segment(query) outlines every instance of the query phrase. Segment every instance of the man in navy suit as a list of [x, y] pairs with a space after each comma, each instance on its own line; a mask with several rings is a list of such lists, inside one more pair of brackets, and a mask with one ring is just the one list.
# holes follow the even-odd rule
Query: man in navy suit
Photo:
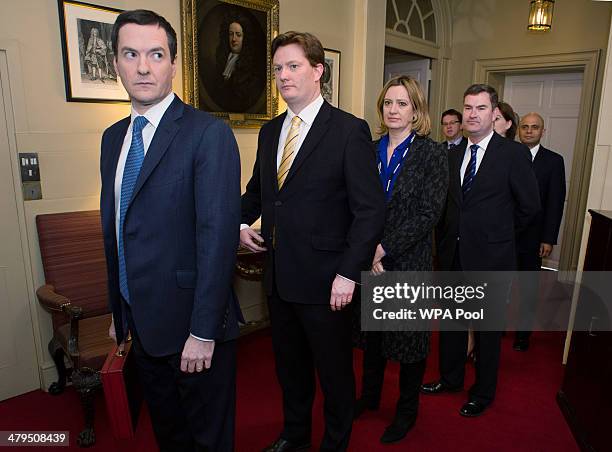
[[222, 122], [185, 104], [172, 93], [172, 81], [176, 73], [177, 34], [166, 20], [152, 11], [136, 10], [119, 14], [112, 35], [115, 67], [131, 99], [131, 115], [108, 128], [102, 137], [101, 154], [101, 211], [108, 271], [109, 300], [114, 318], [109, 333], [121, 345], [130, 331], [133, 341], [132, 348], [158, 443], [162, 451], [233, 451], [235, 400], [235, 347], [240, 311], [231, 288], [240, 220], [240, 167], [237, 146], [231, 130]]
[[530, 339], [532, 320], [535, 314], [538, 291], [538, 278], [536, 272], [540, 270], [543, 258], [549, 257], [557, 240], [563, 213], [566, 193], [565, 172], [563, 156], [541, 146], [540, 141], [545, 130], [543, 118], [537, 113], [527, 113], [521, 120], [519, 126], [519, 133], [520, 141], [530, 149], [534, 170], [538, 183], [542, 209], [533, 222], [517, 235], [518, 270], [522, 271], [519, 276], [521, 300], [520, 305], [520, 323], [513, 346], [516, 351], [527, 351]]
[[450, 109], [442, 112], [441, 118], [442, 132], [446, 139], [444, 143], [448, 150], [461, 149], [465, 148], [467, 141], [462, 132], [462, 114], [458, 111], [454, 109]]
[[[352, 317], [351, 304], [361, 271], [369, 269], [384, 227], [385, 211], [384, 194], [378, 178], [374, 151], [367, 123], [328, 104], [321, 96], [320, 81], [323, 73], [324, 51], [320, 41], [312, 34], [289, 31], [280, 35], [272, 43], [273, 65], [277, 87], [288, 107], [287, 111], [263, 126], [260, 132], [255, 167], [242, 199], [242, 217], [241, 244], [255, 252], [267, 251], [264, 284], [267, 293], [277, 374], [283, 393], [284, 425], [279, 437], [264, 451], [283, 452], [309, 449], [311, 440], [312, 408], [315, 392], [315, 371], [325, 398], [325, 432], [319, 451], [340, 451], [348, 449], [355, 400], [351, 335]], [[261, 214], [261, 236], [249, 227]]]
[[[492, 86], [477, 84], [469, 87], [464, 94], [463, 125], [468, 137], [466, 148], [449, 153], [449, 188], [445, 211], [437, 229], [439, 268], [444, 271], [473, 271], [503, 272], [516, 270], [515, 228], [521, 229], [531, 222], [540, 209], [537, 182], [532, 169], [528, 150], [525, 146], [502, 137], [494, 132], [494, 119], [499, 114], [497, 93]], [[498, 331], [475, 331], [476, 381], [469, 391], [468, 401], [460, 408], [460, 414], [467, 417], [479, 416], [493, 402], [495, 395], [502, 333]], [[468, 333], [465, 329], [460, 331], [440, 331], [440, 380], [422, 385], [422, 392], [428, 394], [462, 391], [464, 382]], [[488, 285], [485, 315], [502, 319], [510, 281]]]

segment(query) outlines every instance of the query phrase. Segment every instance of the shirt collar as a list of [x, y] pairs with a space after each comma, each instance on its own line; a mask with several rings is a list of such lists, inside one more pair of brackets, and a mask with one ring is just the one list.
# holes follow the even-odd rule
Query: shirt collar
[[530, 151], [532, 155], [532, 160], [536, 158], [535, 157], [537, 154], [540, 148], [540, 144], [538, 143], [537, 145], [530, 149]]
[[[493, 137], [494, 131], [492, 130], [489, 135], [488, 135], [477, 144], [477, 146], [478, 146], [484, 150], [486, 150], [490, 141]], [[468, 137], [467, 149], [468, 149], [474, 144], [471, 139], [472, 138]]]
[[449, 141], [448, 142], [449, 145], [459, 145], [463, 138], [462, 134], [461, 136], [460, 134], [455, 140]]
[[[173, 101], [175, 96], [173, 92], [170, 92], [164, 99], [153, 106], [146, 111], [143, 115], [148, 121], [156, 130], [163, 116], [170, 105]], [[131, 121], [132, 123], [137, 116], [141, 116], [132, 106], [131, 113]]]
[[[298, 115], [302, 122], [304, 122], [307, 126], [311, 126], [315, 119], [324, 101], [323, 97], [319, 94], [317, 98], [302, 110]], [[288, 107], [287, 110], [287, 120], [291, 121], [296, 114]]]

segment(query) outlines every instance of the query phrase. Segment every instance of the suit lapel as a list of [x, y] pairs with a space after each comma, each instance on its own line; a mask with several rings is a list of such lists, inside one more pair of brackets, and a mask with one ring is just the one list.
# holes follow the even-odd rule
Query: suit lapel
[[283, 186], [283, 189], [293, 176], [299, 169], [304, 162], [313, 151], [328, 129], [328, 124], [331, 114], [331, 106], [325, 101], [324, 101], [315, 119], [292, 164]]
[[168, 149], [173, 139], [180, 128], [176, 121], [183, 115], [184, 105], [178, 97], [176, 97], [163, 116], [154, 135], [153, 139], [145, 156], [141, 170], [135, 185], [130, 204], [144, 184], [152, 172]]
[[265, 156], [265, 160], [264, 164], [267, 165], [269, 171], [272, 176], [272, 183], [275, 194], [278, 192], [278, 185], [276, 176], [277, 174], [277, 158], [279, 142], [283, 123], [287, 114], [286, 111], [281, 115], [280, 115], [275, 119], [275, 123], [272, 124], [273, 127], [269, 136], [268, 136], [272, 143], [264, 148], [269, 151]]
[[464, 144], [462, 140], [458, 148], [448, 151], [449, 169], [449, 194], [459, 206], [462, 202], [462, 195], [460, 171], [461, 171], [461, 165], [466, 151], [467, 141]]

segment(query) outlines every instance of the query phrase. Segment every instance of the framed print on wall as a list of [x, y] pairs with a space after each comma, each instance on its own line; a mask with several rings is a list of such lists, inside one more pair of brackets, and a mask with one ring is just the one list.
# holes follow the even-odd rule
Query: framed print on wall
[[278, 0], [181, 0], [183, 44], [183, 78], [185, 102], [229, 121], [232, 127], [258, 127], [275, 115], [278, 108], [278, 100], [272, 77], [270, 47], [272, 39], [278, 34], [278, 23], [279, 5]]
[[128, 102], [129, 98], [113, 66], [114, 54], [111, 43], [111, 32], [116, 18], [122, 10], [69, 0], [58, 0], [58, 4], [64, 69], [66, 100], [70, 102]]
[[339, 92], [340, 70], [340, 51], [329, 49], [324, 49], [325, 55], [324, 72], [321, 81], [321, 93], [324, 99], [335, 107], [339, 107]]

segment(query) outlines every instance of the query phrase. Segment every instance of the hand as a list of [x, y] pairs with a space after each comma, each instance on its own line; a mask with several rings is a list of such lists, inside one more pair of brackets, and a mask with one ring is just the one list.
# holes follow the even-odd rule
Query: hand
[[240, 244], [244, 247], [254, 252], [262, 252], [268, 250], [259, 244], [263, 244], [264, 240], [263, 237], [256, 233], [253, 229], [249, 228], [245, 228], [240, 231]]
[[378, 244], [376, 249], [374, 258], [373, 259], [372, 267], [373, 267], [382, 260], [382, 258], [386, 256], [386, 253], [381, 244]]
[[215, 341], [205, 341], [199, 340], [190, 335], [185, 343], [181, 358], [181, 371], [191, 373], [196, 372], [200, 372], [211, 367], [211, 362], [215, 345]]
[[[115, 342], [116, 344], [117, 340], [116, 333], [114, 323], [114, 318], [115, 317], [111, 316], [111, 324], [110, 324], [108, 333], [110, 338], [112, 338]], [[119, 351], [123, 352], [125, 345], [125, 340], [120, 344], [118, 344], [119, 350]]]
[[115, 317], [111, 316], [111, 323], [109, 327], [108, 334], [110, 338], [112, 338], [116, 343], [117, 338], [116, 337], [116, 333], [114, 323], [114, 318]]
[[551, 253], [553, 248], [553, 245], [546, 243], [541, 243], [540, 246], [539, 257], [544, 258], [548, 257]]
[[379, 261], [372, 266], [371, 273], [376, 276], [382, 275], [381, 274], [385, 271], [383, 266], [381, 262]]
[[355, 282], [348, 280], [337, 275], [332, 284], [330, 303], [332, 311], [339, 311], [351, 302], [355, 286]]

